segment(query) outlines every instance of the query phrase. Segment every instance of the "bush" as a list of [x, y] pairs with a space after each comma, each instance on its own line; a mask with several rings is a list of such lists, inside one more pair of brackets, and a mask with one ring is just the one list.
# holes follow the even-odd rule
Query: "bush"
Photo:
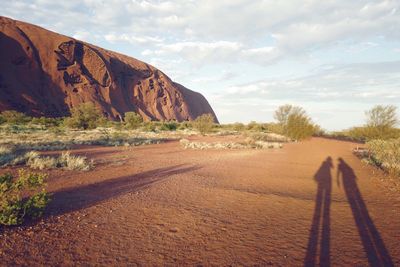
[[210, 114], [204, 114], [200, 116], [196, 118], [196, 119], [193, 123], [194, 128], [198, 130], [201, 134], [210, 133], [214, 125], [214, 117]]
[[32, 124], [41, 125], [48, 127], [56, 127], [61, 125], [63, 118], [51, 118], [43, 117], [44, 116], [37, 118], [32, 118], [31, 122]]
[[31, 118], [27, 116], [23, 113], [12, 110], [7, 110], [0, 113], [3, 121], [10, 124], [23, 124], [28, 122], [31, 121]]
[[124, 116], [124, 118], [125, 126], [130, 129], [136, 129], [142, 124], [143, 120], [143, 118], [138, 114], [134, 112], [126, 112]]
[[176, 130], [178, 126], [177, 122], [173, 121], [169, 121], [171, 122], [163, 122], [161, 125], [160, 130], [165, 131], [174, 131]]
[[[15, 181], [11, 174], [5, 174], [0, 176], [0, 224], [7, 225], [15, 225], [23, 223], [24, 219], [29, 218], [36, 218], [42, 216], [43, 212], [49, 201], [49, 196], [44, 188], [47, 175], [39, 173], [31, 173], [20, 169], [18, 177]], [[28, 193], [32, 195], [23, 199], [23, 195]]]
[[307, 115], [305, 110], [301, 107], [294, 106], [290, 105], [284, 105], [279, 107], [275, 112], [274, 117], [278, 122], [283, 134], [292, 139], [297, 140], [302, 140], [310, 137], [316, 133], [320, 128], [312, 123], [310, 117]]
[[369, 151], [370, 155], [370, 161], [374, 164], [382, 168], [387, 171], [391, 174], [400, 175], [400, 137], [399, 139], [395, 139], [384, 141], [386, 140], [374, 140], [367, 143], [367, 147]]
[[101, 112], [94, 104], [89, 102], [90, 103], [84, 103], [76, 107], [71, 110], [71, 117], [65, 119], [64, 122], [66, 126], [71, 128], [88, 129], [92, 129], [96, 128], [99, 124], [103, 122], [104, 118]]
[[291, 114], [288, 118], [286, 127], [286, 135], [290, 138], [296, 140], [303, 140], [310, 137], [314, 134], [314, 126], [311, 122], [309, 117], [303, 114]]
[[86, 157], [80, 156], [74, 156], [69, 154], [71, 153], [67, 152], [63, 152], [61, 156], [60, 156], [58, 160], [58, 164], [62, 167], [68, 170], [72, 170], [87, 171], [93, 168], [93, 162], [88, 162]]

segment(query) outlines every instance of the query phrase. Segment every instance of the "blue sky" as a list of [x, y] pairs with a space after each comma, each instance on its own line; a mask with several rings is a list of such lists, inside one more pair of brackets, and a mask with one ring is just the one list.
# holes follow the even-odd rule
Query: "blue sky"
[[17, 0], [9, 1], [0, 0], [1, 15], [36, 24], [51, 30], [83, 40], [139, 59], [158, 67], [175, 81], [206, 96], [222, 123], [255, 121], [264, 122], [273, 120], [273, 111], [280, 105], [287, 103], [304, 107], [316, 123], [329, 130], [342, 129], [365, 123], [364, 111], [377, 104], [392, 104], [400, 108], [400, 0], [377, 1], [357, 0], [318, 0], [293, 1], [265, 0], [256, 1], [234, 0], [184, 0], [168, 1], [104, 0], [62, 1], [44, 0], [22, 1]]

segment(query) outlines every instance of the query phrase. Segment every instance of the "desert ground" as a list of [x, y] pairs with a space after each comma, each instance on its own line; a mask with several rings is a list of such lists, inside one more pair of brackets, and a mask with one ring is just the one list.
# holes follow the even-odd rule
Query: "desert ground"
[[[393, 192], [388, 184], [380, 179], [383, 175], [380, 171], [363, 163], [351, 153], [356, 143], [316, 138], [304, 142], [285, 144], [282, 149], [257, 150], [253, 149], [221, 150], [214, 149], [202, 150], [183, 149], [178, 141], [138, 147], [79, 147], [72, 152], [85, 155], [96, 162], [96, 168], [88, 172], [79, 172], [56, 170], [49, 171], [48, 190], [52, 192], [52, 201], [42, 219], [21, 226], [0, 228], [0, 265], [50, 266], [87, 265], [116, 266], [133, 265], [156, 266], [193, 265], [214, 266], [233, 265], [312, 266], [321, 264], [325, 266], [400, 266], [400, 198], [398, 192]], [[198, 137], [199, 140], [214, 141], [225, 137]]]

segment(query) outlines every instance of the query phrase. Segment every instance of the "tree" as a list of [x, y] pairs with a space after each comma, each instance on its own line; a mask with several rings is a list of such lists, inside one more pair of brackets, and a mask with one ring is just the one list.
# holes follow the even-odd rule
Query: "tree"
[[376, 105], [371, 109], [365, 112], [367, 117], [367, 126], [374, 127], [381, 127], [394, 128], [398, 122], [397, 113], [397, 107], [392, 105], [385, 105], [387, 106], [380, 105]]
[[279, 106], [277, 110], [276, 110], [274, 114], [274, 118], [283, 126], [287, 124], [289, 116], [293, 114], [301, 115], [305, 115], [306, 114], [305, 110], [301, 107], [295, 106], [288, 104], [284, 104], [286, 105]]
[[306, 112], [302, 107], [294, 106], [287, 104], [279, 107], [275, 112], [274, 117], [278, 122], [282, 133], [292, 139], [299, 140], [305, 139], [312, 136], [315, 132], [317, 128], [312, 122], [310, 118], [306, 113]]
[[130, 128], [131, 129], [135, 129], [139, 127], [143, 121], [143, 119], [138, 113], [134, 112], [126, 112], [124, 115], [124, 119], [126, 127]]
[[193, 123], [193, 125], [202, 135], [211, 131], [214, 125], [214, 117], [210, 114], [204, 114], [198, 117], [197, 117]]
[[398, 134], [395, 128], [398, 122], [397, 111], [397, 107], [392, 105], [385, 105], [387, 106], [380, 105], [376, 105], [371, 109], [365, 112], [367, 119], [367, 123], [364, 129], [364, 137], [369, 140], [374, 139], [384, 139], [397, 138]]
[[307, 115], [301, 114], [290, 114], [288, 117], [286, 127], [286, 135], [290, 138], [296, 140], [302, 140], [310, 137], [314, 134], [315, 130], [315, 128], [311, 121], [311, 120]]
[[83, 103], [80, 105], [73, 108], [72, 107], [71, 113], [71, 117], [67, 118], [66, 118], [65, 122], [66, 126], [74, 128], [87, 129], [92, 129], [96, 128], [101, 121], [103, 117], [102, 113], [101, 112], [93, 103], [89, 102], [87, 103]]

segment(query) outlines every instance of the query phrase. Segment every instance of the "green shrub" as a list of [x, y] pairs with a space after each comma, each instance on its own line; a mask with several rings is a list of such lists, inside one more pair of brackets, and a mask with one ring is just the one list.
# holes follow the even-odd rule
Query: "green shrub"
[[0, 113], [3, 120], [7, 123], [12, 124], [24, 124], [32, 120], [31, 119], [31, 118], [25, 115], [24, 113], [18, 112], [14, 110], [7, 110]]
[[399, 139], [385, 140], [374, 140], [367, 142], [367, 147], [369, 151], [370, 155], [370, 161], [374, 164], [382, 168], [387, 171], [391, 174], [400, 175], [400, 137]]
[[100, 110], [92, 103], [88, 102], [89, 103], [84, 103], [76, 107], [71, 110], [71, 117], [65, 119], [64, 124], [68, 127], [72, 128], [85, 129], [93, 129], [103, 122], [104, 118]]
[[210, 114], [204, 114], [196, 118], [193, 123], [194, 128], [198, 130], [201, 134], [209, 133], [213, 129], [214, 123], [214, 117]]
[[126, 112], [124, 118], [124, 122], [126, 127], [130, 129], [136, 129], [142, 124], [143, 120], [143, 118], [138, 114], [134, 112]]
[[[0, 224], [7, 225], [17, 225], [23, 223], [24, 219], [29, 218], [36, 218], [42, 216], [43, 212], [49, 201], [49, 196], [44, 188], [47, 175], [39, 173], [33, 173], [20, 170], [17, 180], [10, 174], [5, 174], [0, 176]], [[22, 197], [27, 194], [32, 195], [28, 197]]]
[[292, 139], [297, 140], [303, 140], [310, 137], [314, 134], [314, 126], [311, 122], [309, 117], [303, 114], [290, 114], [288, 118], [285, 131], [287, 136]]
[[171, 122], [163, 122], [161, 125], [160, 130], [165, 131], [175, 131], [177, 129], [178, 125], [178, 123], [174, 121], [169, 121]]

